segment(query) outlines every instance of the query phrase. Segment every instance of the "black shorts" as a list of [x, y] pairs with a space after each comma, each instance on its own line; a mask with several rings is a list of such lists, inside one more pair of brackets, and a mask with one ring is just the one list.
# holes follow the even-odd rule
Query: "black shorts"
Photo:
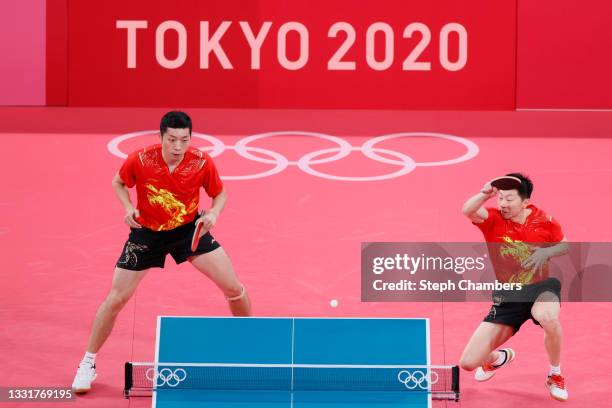
[[512, 327], [515, 333], [519, 330], [523, 323], [530, 319], [539, 326], [539, 322], [532, 317], [531, 313], [531, 309], [539, 295], [545, 292], [551, 292], [555, 294], [560, 302], [561, 282], [555, 278], [549, 278], [545, 280], [534, 284], [524, 286], [520, 292], [514, 291], [497, 291], [493, 292], [493, 304], [488, 314], [483, 321], [508, 325]]
[[190, 257], [200, 254], [211, 252], [221, 246], [208, 232], [201, 237], [196, 251], [191, 252], [191, 244], [193, 233], [195, 229], [195, 218], [192, 222], [168, 231], [155, 231], [145, 228], [132, 228], [116, 266], [123, 269], [138, 271], [156, 267], [163, 268], [167, 254], [171, 255], [177, 264], [184, 262]]

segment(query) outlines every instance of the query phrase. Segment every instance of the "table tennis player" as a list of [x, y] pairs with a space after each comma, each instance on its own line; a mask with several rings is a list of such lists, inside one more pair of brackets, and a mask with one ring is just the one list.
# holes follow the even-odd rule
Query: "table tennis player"
[[[110, 335], [117, 316], [128, 301], [150, 268], [163, 268], [167, 254], [171, 255], [177, 264], [188, 261], [217, 285], [226, 297], [232, 314], [236, 316], [250, 316], [250, 302], [244, 286], [237, 277], [229, 256], [208, 231], [215, 226], [228, 198], [214, 162], [208, 154], [190, 146], [192, 127], [192, 121], [185, 112], [171, 111], [163, 116], [160, 126], [160, 143], [145, 148], [130, 154], [112, 181], [113, 188], [125, 211], [124, 221], [130, 228], [130, 233], [115, 267], [110, 291], [95, 315], [85, 355], [79, 365], [72, 387], [76, 394], [88, 392], [96, 376], [96, 354]], [[207, 211], [198, 216], [199, 196], [201, 186], [212, 199], [212, 205]], [[128, 190], [135, 187], [137, 192], [137, 207], [132, 204]], [[194, 237], [197, 224], [202, 224], [202, 232]]]
[[[529, 178], [520, 173], [512, 173], [486, 184], [480, 192], [467, 200], [463, 207], [463, 213], [481, 230], [488, 245], [492, 264], [497, 279], [502, 282], [514, 282], [523, 284], [521, 291], [493, 291], [493, 303], [488, 314], [476, 329], [464, 350], [460, 363], [461, 368], [470, 371], [475, 370], [475, 380], [486, 381], [492, 378], [500, 368], [505, 367], [514, 360], [516, 353], [512, 348], [496, 349], [517, 333], [523, 323], [530, 319], [544, 330], [544, 345], [551, 365], [545, 384], [552, 398], [561, 401], [569, 399], [560, 365], [563, 334], [559, 318], [561, 282], [548, 276], [548, 259], [565, 254], [569, 249], [560, 225], [555, 219], [531, 203], [533, 184]], [[497, 197], [497, 208], [485, 207], [485, 203], [492, 197]]]

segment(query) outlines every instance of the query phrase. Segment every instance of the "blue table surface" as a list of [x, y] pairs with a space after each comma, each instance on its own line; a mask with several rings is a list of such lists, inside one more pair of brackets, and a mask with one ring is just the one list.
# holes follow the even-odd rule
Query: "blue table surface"
[[[339, 318], [230, 318], [186, 317], [159, 317], [156, 347], [156, 362], [161, 365], [168, 363], [293, 364], [407, 365], [430, 365], [429, 342], [429, 323], [427, 319], [361, 319]], [[431, 404], [428, 392], [384, 391], [319, 391], [223, 390], [159, 389], [154, 393], [153, 406], [159, 408], [190, 408], [195, 406], [217, 408], [241, 407], [245, 408], [266, 407], [277, 408], [294, 407], [299, 408], [388, 407], [427, 407]]]

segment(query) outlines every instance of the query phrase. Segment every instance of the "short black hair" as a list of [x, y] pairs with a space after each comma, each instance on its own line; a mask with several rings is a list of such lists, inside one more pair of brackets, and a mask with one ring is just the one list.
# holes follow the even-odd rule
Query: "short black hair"
[[192, 122], [190, 117], [185, 113], [181, 111], [169, 111], [162, 117], [160, 125], [160, 135], [162, 135], [166, 132], [168, 128], [175, 128], [180, 129], [187, 128], [189, 129], [189, 133], [191, 136], [192, 128]]
[[521, 173], [510, 173], [505, 175], [517, 178], [521, 180], [521, 185], [518, 191], [519, 196], [524, 200], [525, 199], [531, 198], [533, 190], [533, 183], [531, 179], [527, 176]]

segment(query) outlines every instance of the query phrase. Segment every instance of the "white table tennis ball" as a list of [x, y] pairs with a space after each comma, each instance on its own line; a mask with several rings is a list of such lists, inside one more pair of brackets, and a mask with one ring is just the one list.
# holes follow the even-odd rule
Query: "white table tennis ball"
[[332, 299], [330, 302], [330, 306], [334, 308], [338, 306], [338, 301], [336, 299]]

